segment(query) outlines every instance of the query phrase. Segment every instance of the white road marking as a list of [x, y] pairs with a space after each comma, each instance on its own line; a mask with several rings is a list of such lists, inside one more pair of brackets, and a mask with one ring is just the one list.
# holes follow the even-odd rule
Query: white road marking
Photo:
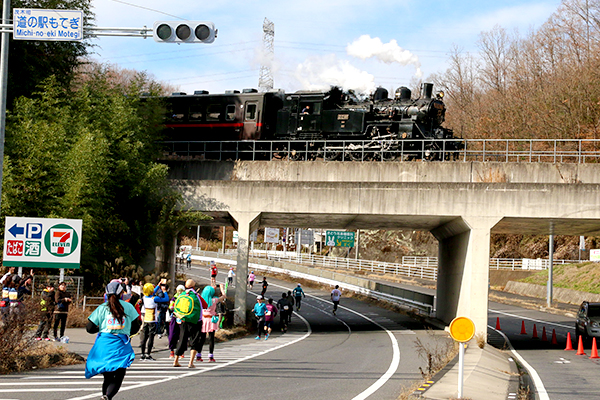
[[537, 372], [531, 365], [527, 363], [525, 359], [515, 350], [507, 336], [502, 332], [489, 325], [488, 326], [489, 328], [495, 331], [501, 335], [505, 340], [514, 356], [516, 357], [527, 370], [531, 377], [533, 381], [537, 391], [539, 400], [550, 400], [549, 396], [542, 381]]
[[565, 325], [537, 319], [527, 317], [501, 311], [490, 309], [489, 308], [489, 312], [495, 313], [512, 317], [529, 320], [530, 321], [556, 326], [569, 329], [574, 329], [574, 324], [573, 326], [569, 326]]

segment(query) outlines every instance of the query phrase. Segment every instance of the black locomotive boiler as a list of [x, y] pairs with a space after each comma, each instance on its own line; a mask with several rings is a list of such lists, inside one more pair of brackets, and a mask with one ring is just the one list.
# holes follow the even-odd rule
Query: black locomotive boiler
[[[340, 160], [453, 159], [463, 147], [462, 141], [454, 137], [452, 130], [442, 127], [446, 111], [442, 91], [433, 96], [433, 84], [425, 83], [418, 98], [413, 100], [411, 90], [401, 86], [391, 99], [387, 90], [380, 87], [369, 98], [360, 98], [351, 92], [344, 92], [335, 86], [326, 92], [302, 91], [287, 93], [280, 91], [259, 92], [253, 89], [214, 94], [199, 90], [192, 95], [177, 93], [164, 98], [167, 109], [167, 119], [165, 123], [165, 142], [177, 155], [180, 151], [206, 158], [222, 157], [222, 151], [229, 151], [228, 156], [242, 158], [244, 154], [271, 156], [282, 158]], [[231, 143], [235, 143], [236, 157], [231, 154]]]

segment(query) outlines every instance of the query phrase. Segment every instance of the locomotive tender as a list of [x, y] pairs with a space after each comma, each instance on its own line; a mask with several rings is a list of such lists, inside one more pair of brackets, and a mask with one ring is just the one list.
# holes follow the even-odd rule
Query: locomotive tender
[[236, 91], [223, 94], [210, 94], [205, 91], [198, 91], [191, 95], [176, 93], [165, 98], [167, 109], [167, 119], [165, 125], [165, 143], [186, 143], [187, 150], [206, 158], [215, 158], [205, 149], [215, 148], [214, 142], [224, 143], [241, 142], [256, 150], [263, 141], [270, 141], [270, 153], [282, 158], [299, 159], [389, 160], [400, 159], [452, 159], [462, 149], [463, 143], [453, 136], [452, 130], [442, 127], [446, 109], [440, 92], [433, 96], [433, 83], [424, 83], [419, 98], [412, 100], [410, 89], [401, 86], [395, 93], [394, 98], [388, 98], [388, 91], [380, 87], [366, 100], [360, 99], [352, 93], [333, 87], [327, 92], [301, 91], [293, 93], [274, 91], [260, 93], [255, 89], [246, 89], [241, 93]]

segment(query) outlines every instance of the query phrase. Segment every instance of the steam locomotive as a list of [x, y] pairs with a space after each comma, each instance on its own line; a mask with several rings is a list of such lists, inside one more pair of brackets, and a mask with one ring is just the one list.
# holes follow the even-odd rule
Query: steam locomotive
[[325, 92], [303, 91], [288, 93], [281, 91], [259, 92], [255, 89], [214, 94], [198, 90], [192, 95], [177, 93], [164, 98], [167, 109], [164, 138], [174, 154], [183, 147], [190, 154], [206, 158], [214, 158], [235, 143], [235, 157], [241, 158], [247, 149], [255, 159], [257, 154], [279, 158], [340, 160], [453, 159], [463, 147], [463, 142], [454, 136], [452, 131], [441, 126], [444, 121], [446, 108], [443, 102], [443, 91], [433, 96], [433, 83], [424, 83], [418, 98], [413, 99], [410, 88], [400, 87], [391, 99], [387, 90], [380, 87], [368, 98], [361, 98], [352, 92], [345, 92], [336, 86]]

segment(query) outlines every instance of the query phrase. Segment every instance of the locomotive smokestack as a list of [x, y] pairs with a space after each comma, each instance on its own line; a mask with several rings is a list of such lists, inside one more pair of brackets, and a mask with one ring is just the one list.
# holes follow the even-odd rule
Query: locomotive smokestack
[[402, 86], [396, 90], [396, 98], [398, 98], [402, 101], [411, 99], [411, 90], [406, 87]]
[[432, 83], [423, 83], [422, 96], [425, 99], [432, 99], [433, 85]]

